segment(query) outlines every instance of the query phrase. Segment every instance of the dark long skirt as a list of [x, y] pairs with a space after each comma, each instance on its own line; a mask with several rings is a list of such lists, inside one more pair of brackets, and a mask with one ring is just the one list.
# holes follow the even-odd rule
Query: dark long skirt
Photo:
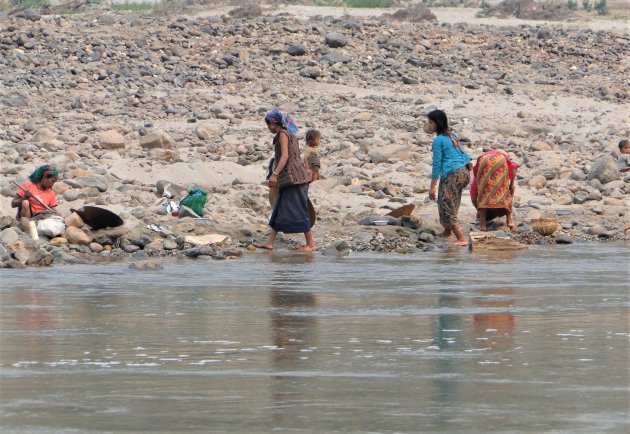
[[269, 223], [272, 229], [278, 232], [289, 233], [304, 233], [309, 232], [311, 227], [308, 208], [308, 184], [301, 184], [287, 187], [279, 191], [278, 195]]

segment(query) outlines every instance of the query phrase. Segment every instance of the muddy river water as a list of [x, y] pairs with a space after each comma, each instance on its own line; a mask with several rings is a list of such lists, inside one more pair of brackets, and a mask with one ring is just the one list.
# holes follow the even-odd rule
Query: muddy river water
[[0, 425], [3, 433], [170, 432], [395, 432], [628, 433], [629, 398], [628, 245], [531, 246], [527, 252], [486, 256], [457, 248], [414, 255], [355, 254], [343, 260], [285, 252], [252, 254], [240, 260], [165, 262], [163, 271], [137, 271], [122, 263], [0, 271]]

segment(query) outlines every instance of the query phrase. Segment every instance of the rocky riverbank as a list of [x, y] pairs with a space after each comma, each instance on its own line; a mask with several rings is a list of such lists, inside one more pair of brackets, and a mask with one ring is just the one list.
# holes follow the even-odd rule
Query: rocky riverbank
[[[520, 166], [515, 204], [518, 231], [510, 236], [527, 243], [626, 239], [629, 185], [615, 165], [618, 140], [628, 137], [628, 66], [623, 57], [630, 38], [625, 34], [553, 25], [497, 26], [441, 23], [429, 14], [406, 14], [375, 17], [298, 17], [264, 8], [231, 13], [195, 8], [170, 15], [119, 13], [93, 8], [74, 15], [41, 15], [34, 11], [0, 17], [0, 186], [1, 214], [0, 256], [5, 266], [72, 262], [133, 255], [137, 258], [168, 255], [238, 257], [252, 248], [251, 240], [265, 237], [269, 208], [264, 180], [266, 163], [272, 152], [271, 138], [261, 118], [270, 107], [280, 106], [296, 114], [303, 131], [313, 126], [322, 132], [323, 179], [311, 185], [310, 194], [319, 214], [313, 233], [321, 251], [421, 251], [441, 246], [434, 236], [438, 226], [436, 204], [426, 201], [431, 161], [430, 141], [420, 126], [426, 113], [436, 107], [446, 110], [473, 158], [485, 148], [504, 148]], [[54, 161], [63, 172], [56, 187], [62, 216], [89, 203], [117, 212], [126, 222], [117, 231], [81, 229], [85, 237], [33, 241], [16, 225], [9, 203], [16, 190], [10, 182], [23, 180], [35, 166]], [[172, 217], [165, 209], [163, 195], [180, 199], [188, 187], [199, 187], [209, 192], [203, 220]], [[392, 220], [388, 226], [372, 226], [370, 216], [381, 216], [406, 203], [416, 204], [412, 220]], [[542, 216], [558, 217], [561, 229], [545, 238], [531, 231], [530, 220]], [[222, 233], [228, 239], [206, 246], [186, 242], [186, 237]], [[459, 216], [466, 227], [475, 230], [475, 212], [466, 195]], [[298, 245], [302, 236], [285, 236], [278, 247]]]

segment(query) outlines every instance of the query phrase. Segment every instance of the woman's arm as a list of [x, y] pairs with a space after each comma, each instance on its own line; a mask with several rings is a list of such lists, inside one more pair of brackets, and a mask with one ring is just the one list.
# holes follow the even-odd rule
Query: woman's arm
[[269, 187], [275, 187], [278, 182], [278, 177], [279, 173], [283, 170], [288, 160], [288, 138], [287, 134], [280, 133], [279, 140], [281, 151], [281, 155], [279, 160], [269, 179], [268, 184]]
[[16, 194], [16, 195], [11, 201], [11, 207], [14, 208], [18, 208], [24, 199], [23, 197]]
[[432, 160], [433, 158], [432, 167], [431, 182], [430, 186], [429, 195], [430, 199], [435, 200], [436, 196], [436, 187], [440, 176], [442, 164], [442, 144], [438, 136], [434, 140], [432, 144]]

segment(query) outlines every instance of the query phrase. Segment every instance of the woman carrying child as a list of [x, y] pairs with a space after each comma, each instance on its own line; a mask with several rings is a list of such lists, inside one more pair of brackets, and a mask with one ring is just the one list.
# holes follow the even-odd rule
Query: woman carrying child
[[269, 223], [272, 230], [268, 239], [262, 244], [254, 243], [255, 247], [272, 250], [278, 232], [289, 233], [304, 233], [307, 244], [298, 250], [312, 253], [316, 248], [311, 229], [308, 206], [308, 188], [310, 180], [310, 174], [300, 156], [300, 150], [296, 135], [298, 128], [291, 115], [275, 108], [266, 114], [265, 121], [270, 132], [275, 135], [273, 140], [275, 166], [268, 180], [269, 188], [279, 187], [278, 195]]

